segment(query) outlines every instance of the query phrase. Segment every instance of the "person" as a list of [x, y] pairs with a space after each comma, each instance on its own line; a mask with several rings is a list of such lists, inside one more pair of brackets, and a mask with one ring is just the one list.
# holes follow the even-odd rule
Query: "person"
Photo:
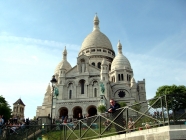
[[62, 120], [62, 124], [65, 118], [65, 116], [63, 114], [61, 118]]
[[145, 127], [147, 128], [145, 129], [150, 129], [150, 125], [146, 122]]
[[79, 113], [77, 119], [78, 120], [84, 119], [83, 118], [83, 117], [81, 113]]
[[29, 124], [30, 122], [28, 117], [26, 120], [26, 121], [25, 125], [26, 123], [26, 128], [29, 128]]
[[124, 129], [125, 129], [124, 133], [126, 133], [126, 122], [125, 118], [123, 119]]
[[66, 115], [63, 121], [63, 124], [67, 124], [67, 121], [68, 117]]
[[10, 132], [11, 134], [15, 133], [18, 134], [16, 131], [16, 130], [18, 127], [16, 123], [13, 123], [13, 125], [11, 125]]
[[135, 129], [134, 122], [131, 117], [130, 119], [129, 117], [128, 125], [128, 129], [131, 131], [133, 131]]
[[87, 124], [87, 126], [90, 126], [91, 125], [91, 121], [90, 114], [87, 114], [86, 119], [85, 117]]
[[23, 121], [22, 120], [21, 129], [25, 129], [25, 122]]
[[4, 121], [1, 115], [0, 116], [0, 136], [2, 133], [2, 128], [4, 124]]
[[105, 127], [106, 131], [109, 131], [111, 129], [111, 125], [109, 120], [107, 119], [103, 124]]
[[117, 133], [119, 134], [123, 134], [124, 132], [123, 131], [123, 127], [121, 125], [122, 122], [121, 121], [123, 120], [122, 113], [121, 114], [120, 110], [117, 110], [120, 108], [120, 104], [116, 103], [114, 99], [111, 99], [110, 102], [110, 107], [107, 112], [112, 114], [111, 117], [112, 115], [112, 120], [114, 120], [115, 128]]

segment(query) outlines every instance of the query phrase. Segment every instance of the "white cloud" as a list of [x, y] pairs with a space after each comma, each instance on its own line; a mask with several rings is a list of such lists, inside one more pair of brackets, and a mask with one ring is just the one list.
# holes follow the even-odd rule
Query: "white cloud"
[[180, 60], [165, 59], [157, 57], [155, 57], [147, 55], [136, 54], [130, 53], [126, 53], [126, 55], [128, 58], [132, 66], [134, 73], [134, 77], [136, 80], [143, 80], [143, 78], [146, 79], [146, 86], [147, 98], [153, 98], [158, 87], [165, 85], [170, 85], [174, 84], [179, 85], [184, 85], [186, 82], [186, 74], [185, 72], [186, 66], [185, 62], [179, 61]]
[[31, 56], [31, 58], [32, 58], [36, 61], [38, 61], [38, 57], [36, 56]]

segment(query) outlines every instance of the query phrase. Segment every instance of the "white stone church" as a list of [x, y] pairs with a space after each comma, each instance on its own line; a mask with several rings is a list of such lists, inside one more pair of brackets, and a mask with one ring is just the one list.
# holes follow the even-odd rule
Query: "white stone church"
[[[92, 116], [98, 113], [97, 108], [100, 105], [106, 105], [107, 109], [109, 106], [109, 100], [112, 98], [119, 102], [124, 102], [129, 105], [141, 101], [145, 101], [146, 99], [145, 80], [140, 81], [136, 82], [134, 78], [134, 74], [133, 70], [129, 61], [126, 57], [122, 52], [122, 46], [119, 41], [117, 45], [118, 50], [117, 55], [115, 52], [110, 41], [107, 36], [100, 31], [99, 26], [99, 20], [96, 14], [93, 21], [93, 30], [84, 40], [79, 51], [77, 59], [77, 65], [73, 67], [70, 64], [67, 59], [67, 51], [65, 47], [63, 54], [63, 59], [57, 66], [54, 74], [57, 81], [56, 87], [57, 87], [59, 91], [59, 95], [53, 97], [53, 106], [52, 113], [53, 118], [57, 118], [68, 115], [69, 118], [76, 118], [79, 112], [84, 115], [89, 114]], [[52, 97], [52, 89], [50, 85], [48, 85], [44, 98], [42, 106], [37, 106], [36, 117], [47, 116], [51, 114]], [[100, 84], [103, 84], [105, 89], [104, 93], [102, 95]]]

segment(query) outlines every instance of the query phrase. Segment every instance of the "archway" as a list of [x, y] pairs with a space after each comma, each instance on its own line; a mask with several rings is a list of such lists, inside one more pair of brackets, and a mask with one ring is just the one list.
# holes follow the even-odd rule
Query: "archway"
[[59, 111], [60, 113], [60, 117], [59, 115], [60, 119], [62, 116], [68, 116], [68, 109], [66, 107], [62, 107], [62, 109], [61, 107]]
[[95, 106], [92, 105], [88, 107], [87, 110], [88, 114], [91, 116], [97, 115], [97, 110]]
[[73, 118], [77, 118], [79, 113], [83, 114], [82, 113], [82, 108], [78, 106], [77, 106], [73, 108]]

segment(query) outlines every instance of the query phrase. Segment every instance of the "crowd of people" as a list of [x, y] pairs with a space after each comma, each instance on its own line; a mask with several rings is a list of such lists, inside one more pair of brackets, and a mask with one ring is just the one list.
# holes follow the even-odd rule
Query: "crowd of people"
[[4, 115], [0, 115], [0, 137], [3, 136], [1, 137], [6, 137], [7, 133], [11, 134], [9, 135], [14, 134], [18, 134], [18, 131], [16, 130], [20, 130], [18, 129], [22, 130], [26, 128], [27, 125], [28, 127], [29, 123], [29, 118], [25, 119], [27, 120], [23, 119], [19, 119], [16, 117], [10, 118], [10, 119], [6, 121], [3, 116]]

